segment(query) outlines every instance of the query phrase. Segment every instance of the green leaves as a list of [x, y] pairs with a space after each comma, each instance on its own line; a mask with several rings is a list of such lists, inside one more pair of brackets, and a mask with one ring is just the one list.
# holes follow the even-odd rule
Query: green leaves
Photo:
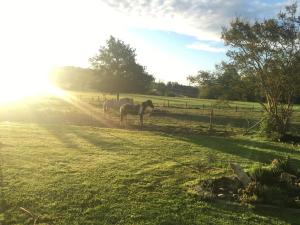
[[256, 21], [253, 23], [237, 18], [231, 23], [229, 28], [223, 28], [222, 37], [225, 42], [230, 48], [227, 54], [232, 60], [235, 65], [244, 76], [253, 76], [257, 85], [264, 93], [266, 101], [264, 108], [273, 122], [272, 127], [276, 128], [271, 132], [275, 132], [282, 136], [288, 131], [288, 122], [292, 112], [292, 100], [295, 95], [295, 91], [300, 83], [300, 71], [294, 68], [299, 68], [300, 58], [299, 59], [300, 50], [300, 19], [297, 15], [297, 4], [295, 3], [286, 7], [284, 12], [279, 13], [278, 18], [265, 19], [262, 21]]
[[135, 49], [129, 45], [118, 39], [112, 36], [106, 41], [106, 45], [101, 47], [96, 55], [89, 60], [92, 68], [99, 71], [99, 76], [101, 77], [101, 81], [99, 87], [102, 91], [117, 92], [145, 92], [149, 87], [154, 78], [146, 72], [144, 67], [136, 62], [136, 56]]

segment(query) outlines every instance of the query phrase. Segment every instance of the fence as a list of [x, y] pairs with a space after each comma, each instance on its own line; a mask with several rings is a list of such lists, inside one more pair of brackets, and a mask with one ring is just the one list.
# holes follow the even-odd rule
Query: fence
[[[228, 104], [224, 105], [216, 103], [214, 104], [192, 104], [188, 101], [180, 101], [165, 99], [162, 98], [158, 100], [153, 100], [153, 102], [154, 106], [159, 107], [173, 108], [186, 109], [200, 109], [205, 110], [210, 109], [221, 110], [225, 110], [239, 112], [243, 112], [247, 111], [254, 112], [263, 112], [263, 108], [255, 107], [254, 105], [247, 107], [243, 107], [236, 104]], [[76, 96], [82, 101], [87, 102], [96, 106], [97, 105], [102, 105], [103, 101], [106, 99], [105, 96], [85, 96], [80, 95]]]
[[[214, 104], [210, 103], [204, 103], [200, 104], [196, 103], [191, 103], [191, 101], [185, 100], [187, 101], [181, 100], [172, 100], [161, 97], [162, 98], [157, 98], [157, 96], [153, 96], [156, 98], [152, 99], [154, 106], [159, 107], [175, 108], [188, 109], [213, 109], [226, 110], [238, 112], [248, 111], [255, 112], [262, 112], [264, 111], [261, 107], [257, 105], [255, 106], [256, 103], [252, 103], [254, 104], [250, 106], [242, 106], [238, 104], [232, 103], [228, 103], [222, 104], [224, 103], [215, 102]], [[92, 103], [90, 104], [97, 105], [102, 104], [105, 99], [113, 99], [111, 98], [107, 98], [103, 95], [90, 96], [78, 95], [77, 98], [85, 102]], [[294, 112], [300, 112], [300, 107], [296, 108], [294, 108]], [[135, 101], [135, 102], [139, 103], [141, 101]]]

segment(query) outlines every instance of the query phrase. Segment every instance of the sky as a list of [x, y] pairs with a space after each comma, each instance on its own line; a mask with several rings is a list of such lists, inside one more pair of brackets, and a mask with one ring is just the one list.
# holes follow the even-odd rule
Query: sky
[[89, 67], [88, 59], [97, 53], [98, 49], [103, 46], [110, 35], [117, 37], [136, 49], [137, 61], [146, 67], [147, 71], [155, 77], [157, 81], [176, 81], [183, 84], [187, 84], [186, 76], [195, 74], [200, 70], [213, 70], [215, 65], [226, 59], [226, 47], [220, 37], [223, 26], [228, 26], [231, 20], [238, 16], [250, 20], [272, 17], [292, 1], [285, 0], [136, 0], [0, 0], [0, 76], [6, 76], [16, 74], [21, 77], [20, 71], [39, 74], [57, 66], [71, 66]]

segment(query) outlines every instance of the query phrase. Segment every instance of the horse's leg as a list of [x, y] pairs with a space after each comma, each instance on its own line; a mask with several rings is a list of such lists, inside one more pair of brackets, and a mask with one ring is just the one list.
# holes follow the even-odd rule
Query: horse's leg
[[123, 122], [124, 116], [122, 110], [120, 113], [120, 126], [124, 125], [123, 124]]
[[141, 112], [140, 117], [140, 126], [142, 130], [143, 127], [143, 114]]

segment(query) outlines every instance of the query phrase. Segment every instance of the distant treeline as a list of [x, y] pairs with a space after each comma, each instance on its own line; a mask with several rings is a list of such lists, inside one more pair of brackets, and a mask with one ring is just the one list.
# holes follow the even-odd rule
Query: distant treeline
[[[244, 77], [239, 75], [234, 68], [229, 65], [219, 66], [215, 72], [199, 71], [198, 75], [188, 78], [193, 83], [198, 83], [197, 87], [185, 85], [182, 85], [176, 82], [170, 82], [166, 83], [153, 81], [149, 87], [141, 89], [136, 89], [128, 92], [137, 93], [142, 93], [155, 95], [175, 97], [176, 96], [184, 96], [197, 98], [197, 97], [209, 99], [239, 100], [246, 101], [255, 101], [264, 100], [264, 96], [259, 90], [254, 80], [250, 77]], [[109, 88], [110, 88], [109, 84], [102, 80], [99, 71], [87, 68], [83, 68], [70, 66], [56, 68], [52, 73], [52, 81], [58, 86], [66, 90], [85, 91], [91, 90], [103, 92], [110, 92]], [[293, 101], [296, 103], [300, 103], [300, 94], [298, 93]]]
[[192, 97], [197, 98], [199, 95], [199, 88], [191, 86], [186, 85], [182, 85], [176, 82], [169, 82], [166, 84], [162, 82], [154, 82], [152, 86], [152, 91], [151, 89], [150, 94], [156, 95], [173, 97], [180, 96]]
[[[87, 68], [83, 68], [70, 66], [56, 68], [51, 74], [51, 78], [55, 85], [67, 90], [84, 91], [91, 90], [103, 92], [114, 92], [111, 86], [111, 82], [105, 80], [106, 76], [102, 76], [101, 71]], [[168, 96], [174, 97], [176, 96], [199, 97], [199, 90], [197, 87], [182, 85], [176, 82], [169, 82], [166, 84], [162, 82], [157, 82], [151, 81], [150, 85], [132, 85], [132, 87], [128, 87], [128, 89], [123, 92], [142, 93], [155, 95]], [[148, 84], [149, 81], [145, 82]], [[126, 85], [125, 81], [123, 84]]]
[[[222, 62], [222, 63], [216, 66], [216, 71], [199, 71], [197, 75], [189, 76], [188, 79], [191, 83], [196, 85], [199, 89], [199, 98], [212, 99], [236, 100], [245, 101], [252, 101], [256, 102], [261, 101], [265, 102], [265, 96], [255, 77], [248, 75], [241, 75], [237, 70], [234, 65]], [[300, 103], [300, 89], [298, 89], [295, 94], [293, 101], [295, 103]]]
[[54, 84], [59, 87], [66, 90], [82, 91], [89, 90], [96, 88], [98, 80], [95, 71], [91, 69], [70, 66], [66, 66], [64, 67], [59, 67], [54, 69], [51, 74], [51, 79]]

